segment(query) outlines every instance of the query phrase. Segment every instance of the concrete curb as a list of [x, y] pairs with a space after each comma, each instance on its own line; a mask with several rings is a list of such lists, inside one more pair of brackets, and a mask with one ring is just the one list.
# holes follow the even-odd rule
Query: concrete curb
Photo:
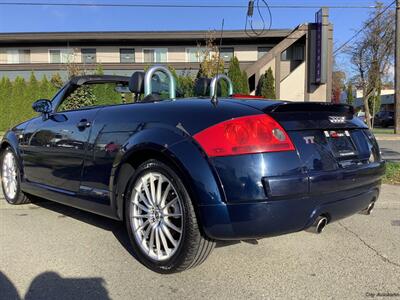
[[381, 141], [400, 141], [400, 135], [398, 134], [375, 134], [375, 136], [376, 140]]

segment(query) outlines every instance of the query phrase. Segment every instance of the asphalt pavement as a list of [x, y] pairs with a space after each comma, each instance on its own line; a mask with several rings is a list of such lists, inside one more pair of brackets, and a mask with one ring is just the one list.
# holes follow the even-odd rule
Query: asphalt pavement
[[47, 201], [17, 207], [6, 204], [0, 193], [0, 299], [179, 299], [183, 298], [204, 299], [290, 299], [363, 299], [367, 298], [394, 299], [400, 298], [400, 186], [384, 185], [380, 197], [372, 216], [357, 215], [329, 225], [321, 235], [302, 232], [260, 240], [257, 246], [243, 242], [233, 245], [219, 244], [205, 263], [199, 267], [182, 273], [170, 275], [160, 275], [147, 269], [134, 258], [122, 223]]

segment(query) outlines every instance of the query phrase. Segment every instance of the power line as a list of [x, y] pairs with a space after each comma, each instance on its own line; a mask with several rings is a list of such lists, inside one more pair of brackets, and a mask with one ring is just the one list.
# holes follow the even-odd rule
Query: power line
[[[113, 3], [60, 3], [38, 2], [0, 2], [0, 5], [5, 6], [55, 6], [78, 7], [110, 7], [133, 8], [241, 8], [239, 9], [246, 8], [249, 6], [238, 4], [239, 5], [231, 4], [227, 5], [223, 4], [173, 4], [139, 3], [135, 4]], [[335, 5], [327, 6], [321, 5], [321, 6], [315, 5], [269, 5], [270, 8], [295, 9], [318, 9], [323, 6], [332, 9], [371, 9], [378, 7], [375, 5]]]
[[[268, 29], [266, 29], [266, 24], [260, 8], [260, 0], [256, 0], [256, 2], [253, 0], [249, 0], [246, 17], [245, 20], [245, 28], [244, 30], [246, 34], [250, 37], [254, 36], [257, 37], [261, 36], [265, 31], [265, 30], [269, 30], [271, 29], [272, 25], [272, 15], [269, 4], [268, 4], [266, 0], [261, 0], [264, 4], [268, 12], [269, 22], [269, 24]], [[259, 32], [255, 29], [254, 28], [253, 23], [254, 5], [255, 5], [259, 16], [262, 22], [262, 28]], [[248, 31], [248, 23], [250, 23], [251, 32]]]
[[351, 37], [344, 43], [336, 49], [333, 53], [334, 56], [350, 42], [361, 33], [361, 32], [375, 21], [374, 19], [380, 16], [388, 10], [396, 1], [397, 0], [395, 0], [392, 2], [387, 6], [378, 14], [377, 14], [375, 18], [368, 22], [359, 30]]

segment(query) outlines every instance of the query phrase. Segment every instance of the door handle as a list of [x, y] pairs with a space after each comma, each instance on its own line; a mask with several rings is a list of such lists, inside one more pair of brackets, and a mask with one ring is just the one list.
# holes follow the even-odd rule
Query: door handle
[[91, 126], [91, 122], [90, 122], [85, 119], [82, 120], [76, 125], [78, 129], [83, 130], [86, 128], [90, 127]]

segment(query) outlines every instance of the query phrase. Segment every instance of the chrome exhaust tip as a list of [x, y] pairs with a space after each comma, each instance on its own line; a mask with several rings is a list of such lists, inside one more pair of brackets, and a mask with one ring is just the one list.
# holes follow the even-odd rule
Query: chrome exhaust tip
[[372, 212], [374, 208], [375, 202], [376, 201], [372, 201], [368, 206], [367, 208], [361, 211], [360, 210], [360, 214], [366, 215], [370, 215]]
[[320, 234], [324, 229], [328, 222], [328, 220], [327, 218], [323, 216], [319, 216], [310, 227], [306, 229], [306, 231], [311, 233]]

